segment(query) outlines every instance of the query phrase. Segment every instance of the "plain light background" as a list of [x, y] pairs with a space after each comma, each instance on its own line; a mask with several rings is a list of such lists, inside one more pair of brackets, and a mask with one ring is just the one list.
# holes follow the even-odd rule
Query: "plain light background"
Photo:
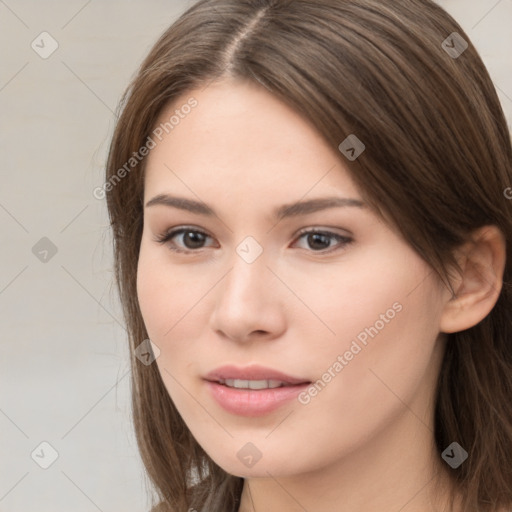
[[[115, 119], [113, 112], [125, 87], [157, 37], [193, 2], [154, 0], [90, 0], [56, 1], [0, 0], [0, 135], [0, 226], [1, 230], [0, 281], [0, 512], [81, 512], [106, 511], [140, 512], [149, 510], [145, 479], [130, 421], [129, 357], [120, 309], [113, 284], [111, 242], [105, 203], [93, 197], [93, 189], [102, 184], [106, 154]], [[486, 62], [511, 127], [512, 121], [512, 0], [439, 0], [462, 26]], [[59, 43], [54, 53], [44, 60], [30, 45], [44, 31]], [[46, 470], [40, 467], [52, 461], [53, 449], [59, 456]], [[47, 35], [45, 49], [51, 48]]]

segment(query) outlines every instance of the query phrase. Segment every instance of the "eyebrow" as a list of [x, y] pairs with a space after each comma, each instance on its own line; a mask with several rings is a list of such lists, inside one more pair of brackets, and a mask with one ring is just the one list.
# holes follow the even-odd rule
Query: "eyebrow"
[[[274, 209], [273, 214], [274, 218], [280, 220], [284, 218], [310, 214], [319, 211], [336, 207], [353, 207], [364, 208], [366, 204], [357, 199], [338, 197], [324, 197], [282, 205]], [[173, 196], [166, 194], [159, 194], [148, 201], [145, 206], [150, 207], [156, 205], [162, 205], [188, 211], [192, 213], [208, 216], [217, 216], [214, 210], [205, 203], [186, 198]]]

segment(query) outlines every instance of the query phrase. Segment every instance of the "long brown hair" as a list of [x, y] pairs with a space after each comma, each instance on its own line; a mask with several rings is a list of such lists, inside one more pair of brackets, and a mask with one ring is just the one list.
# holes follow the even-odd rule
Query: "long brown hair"
[[[366, 201], [389, 222], [398, 227], [404, 238], [444, 280], [453, 261], [453, 250], [466, 241], [472, 231], [485, 225], [497, 225], [505, 236], [508, 255], [501, 294], [491, 313], [474, 327], [450, 335], [439, 378], [435, 415], [435, 440], [440, 453], [455, 440], [470, 454], [467, 460], [451, 474], [462, 496], [464, 511], [495, 511], [512, 506], [512, 225], [512, 202], [503, 191], [512, 185], [512, 152], [510, 136], [500, 103], [487, 70], [463, 29], [441, 8], [430, 0], [291, 0], [200, 0], [187, 10], [157, 41], [123, 96], [108, 158], [105, 189], [114, 240], [115, 274], [129, 334], [131, 353], [147, 336], [137, 299], [136, 276], [143, 221], [143, 183], [145, 159], [125, 165], [147, 141], [163, 108], [188, 91], [225, 76], [256, 82], [306, 117], [335, 149], [350, 134], [355, 134], [367, 146], [363, 154], [352, 163], [339, 154]], [[162, 511], [186, 512], [190, 508], [212, 512], [237, 511], [244, 479], [230, 475], [214, 463], [192, 436], [170, 398], [155, 364], [145, 365], [132, 356], [133, 415], [139, 449]]]

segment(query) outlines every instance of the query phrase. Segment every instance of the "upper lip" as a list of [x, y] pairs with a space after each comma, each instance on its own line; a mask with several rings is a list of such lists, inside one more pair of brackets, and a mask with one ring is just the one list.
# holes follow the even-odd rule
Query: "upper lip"
[[290, 385], [294, 385], [306, 383], [311, 383], [308, 379], [293, 377], [276, 370], [257, 365], [253, 365], [244, 367], [238, 367], [230, 365], [226, 365], [215, 369], [208, 373], [204, 378], [209, 381], [218, 382], [221, 380], [231, 379], [244, 380], [277, 380]]

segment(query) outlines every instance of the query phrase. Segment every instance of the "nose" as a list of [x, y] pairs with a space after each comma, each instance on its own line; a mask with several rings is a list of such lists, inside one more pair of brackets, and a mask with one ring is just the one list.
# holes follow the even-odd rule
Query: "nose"
[[279, 337], [284, 332], [286, 325], [283, 301], [283, 286], [268, 267], [264, 253], [252, 263], [248, 263], [236, 254], [232, 261], [232, 267], [225, 277], [216, 287], [215, 305], [211, 317], [210, 325], [217, 335], [229, 340], [242, 343], [257, 339], [266, 339], [270, 340]]

